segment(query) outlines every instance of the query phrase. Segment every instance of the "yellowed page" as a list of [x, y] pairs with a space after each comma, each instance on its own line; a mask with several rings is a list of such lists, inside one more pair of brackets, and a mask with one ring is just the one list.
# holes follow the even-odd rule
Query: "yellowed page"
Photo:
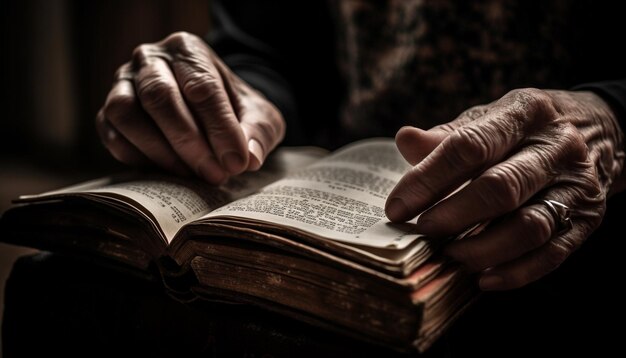
[[384, 204], [389, 193], [409, 167], [398, 151], [392, 139], [373, 139], [356, 143], [341, 150], [264, 188], [257, 194], [237, 200], [204, 216], [208, 218], [219, 216], [233, 216], [278, 223], [287, 226], [319, 236], [347, 243], [382, 248], [402, 249], [421, 236], [411, 232], [408, 225], [392, 225], [384, 214]]
[[278, 149], [262, 170], [243, 174], [232, 178], [224, 185], [215, 187], [198, 180], [180, 178], [158, 175], [154, 175], [149, 178], [133, 176], [129, 178], [119, 178], [109, 177], [95, 180], [63, 189], [38, 195], [22, 196], [19, 200], [30, 201], [56, 197], [81, 196], [105, 203], [125, 204], [154, 222], [155, 226], [169, 243], [182, 226], [198, 218], [227, 203], [250, 194], [262, 187], [286, 175], [291, 169], [305, 166], [328, 153], [319, 149], [303, 147]]

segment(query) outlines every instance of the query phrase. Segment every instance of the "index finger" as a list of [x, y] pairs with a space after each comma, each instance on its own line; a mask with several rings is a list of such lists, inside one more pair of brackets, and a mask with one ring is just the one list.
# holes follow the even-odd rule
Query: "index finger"
[[147, 57], [138, 72], [135, 80], [136, 90], [142, 106], [153, 119], [173, 149], [188, 166], [197, 174], [214, 185], [226, 180], [226, 176], [217, 162], [204, 137], [201, 133], [182, 97], [170, 68], [165, 61], [158, 57]]
[[407, 221], [437, 202], [465, 182], [473, 178], [492, 165], [501, 161], [531, 132], [537, 120], [550, 117], [555, 111], [551, 104], [551, 100], [543, 91], [536, 91], [514, 92], [507, 95], [493, 105], [492, 109], [482, 117], [459, 128], [451, 134], [423, 160], [406, 173], [390, 194], [386, 206], [386, 214], [391, 221]]
[[227, 74], [220, 70], [214, 61], [219, 61], [207, 47], [198, 48], [194, 43], [197, 39], [188, 35], [178, 35], [166, 40], [166, 46], [173, 48], [183, 55], [173, 59], [171, 66], [182, 93], [190, 109], [201, 125], [213, 151], [223, 167], [231, 174], [238, 174], [248, 167], [248, 148], [245, 137], [234, 109], [232, 102], [237, 100], [235, 90], [230, 88]]

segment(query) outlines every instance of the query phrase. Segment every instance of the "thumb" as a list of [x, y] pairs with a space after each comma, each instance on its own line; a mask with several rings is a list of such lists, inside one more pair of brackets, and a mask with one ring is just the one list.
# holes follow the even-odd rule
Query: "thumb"
[[411, 165], [415, 165], [420, 162], [425, 158], [446, 138], [457, 129], [468, 123], [481, 117], [486, 111], [486, 106], [476, 106], [465, 111], [452, 121], [441, 125], [435, 126], [428, 130], [423, 130], [415, 127], [405, 126], [398, 131], [395, 138], [397, 147], [403, 156]]
[[437, 127], [432, 128], [427, 131], [415, 127], [405, 126], [398, 131], [395, 138], [396, 145], [403, 156], [411, 165], [415, 165], [420, 162], [426, 157], [448, 136], [448, 132]]
[[283, 138], [285, 133], [285, 123], [280, 113], [276, 108], [269, 104], [266, 104], [265, 108], [261, 110], [245, 110], [241, 115], [241, 126], [247, 140], [250, 157], [249, 164], [247, 170], [253, 171], [257, 170], [261, 167], [267, 156], [280, 142]]

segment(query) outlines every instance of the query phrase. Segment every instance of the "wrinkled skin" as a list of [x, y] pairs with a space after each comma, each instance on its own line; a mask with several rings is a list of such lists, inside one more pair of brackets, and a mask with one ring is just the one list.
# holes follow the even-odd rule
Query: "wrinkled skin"
[[[624, 156], [623, 136], [610, 107], [594, 93], [524, 89], [513, 91], [493, 103], [469, 109], [452, 122], [428, 130], [406, 127], [397, 132], [396, 143], [402, 154], [414, 166], [403, 178], [387, 199], [386, 213], [392, 221], [406, 221], [425, 211], [416, 222], [420, 231], [431, 236], [454, 235], [477, 223], [490, 222], [486, 230], [473, 237], [453, 242], [445, 248], [445, 253], [475, 271], [481, 272], [480, 285], [485, 290], [517, 288], [535, 280], [556, 268], [586, 239], [602, 220], [608, 195], [625, 187], [622, 172]], [[161, 42], [137, 46], [130, 62], [121, 66], [104, 105], [97, 115], [96, 124], [103, 143], [115, 158], [130, 165], [155, 165], [179, 174], [194, 174], [213, 184], [223, 183], [231, 175], [260, 168], [266, 156], [284, 138], [285, 122], [275, 106], [236, 76], [199, 37], [182, 32], [171, 35]], [[571, 207], [573, 228], [560, 233], [556, 221], [541, 199], [555, 200]], [[457, 193], [441, 201], [460, 185], [470, 180], [469, 184]]]
[[213, 184], [223, 183], [230, 176], [246, 171], [260, 168], [267, 154], [282, 140], [285, 130], [285, 123], [279, 111], [265, 97], [238, 78], [217, 56], [200, 37], [183, 32], [171, 35], [159, 43], [139, 45], [133, 53], [131, 62], [122, 65], [116, 74], [114, 83], [104, 105], [97, 115], [96, 125], [102, 141], [114, 157], [122, 162], [133, 165], [144, 165], [153, 164], [179, 174], [194, 174]]
[[[514, 90], [493, 103], [468, 109], [454, 121], [426, 131], [411, 127], [401, 128], [396, 137], [396, 143], [403, 156], [414, 166], [400, 181], [389, 196], [386, 207], [387, 216], [393, 221], [407, 221], [426, 209], [417, 221], [417, 227], [422, 233], [434, 236], [444, 236], [456, 234], [477, 223], [492, 222], [487, 228], [476, 236], [450, 243], [444, 250], [448, 256], [481, 273], [479, 284], [484, 291], [516, 288], [538, 279], [558, 267], [592, 232], [602, 221], [609, 192], [621, 190], [624, 182], [622, 175], [624, 156], [623, 136], [610, 107], [598, 96], [589, 92], [545, 91], [534, 89]], [[562, 232], [542, 199], [556, 200], [571, 208], [572, 229]], [[453, 195], [438, 202], [469, 179], [469, 184]]]

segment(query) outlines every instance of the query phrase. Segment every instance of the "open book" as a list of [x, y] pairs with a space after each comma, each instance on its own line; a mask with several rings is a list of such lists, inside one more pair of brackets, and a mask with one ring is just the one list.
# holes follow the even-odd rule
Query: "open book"
[[216, 299], [253, 304], [338, 331], [399, 349], [426, 349], [477, 295], [475, 285], [462, 270], [434, 254], [442, 240], [430, 240], [417, 233], [411, 223], [393, 224], [386, 219], [383, 208], [387, 195], [409, 167], [397, 150], [391, 139], [372, 139], [355, 143], [332, 153], [313, 148], [283, 148], [274, 153], [260, 172], [242, 174], [220, 187], [211, 187], [197, 180], [145, 174], [130, 174], [104, 178], [43, 194], [23, 196], [3, 215], [0, 239], [7, 242], [49, 250], [99, 256], [140, 271], [158, 271], [170, 295], [181, 300], [200, 298]]

